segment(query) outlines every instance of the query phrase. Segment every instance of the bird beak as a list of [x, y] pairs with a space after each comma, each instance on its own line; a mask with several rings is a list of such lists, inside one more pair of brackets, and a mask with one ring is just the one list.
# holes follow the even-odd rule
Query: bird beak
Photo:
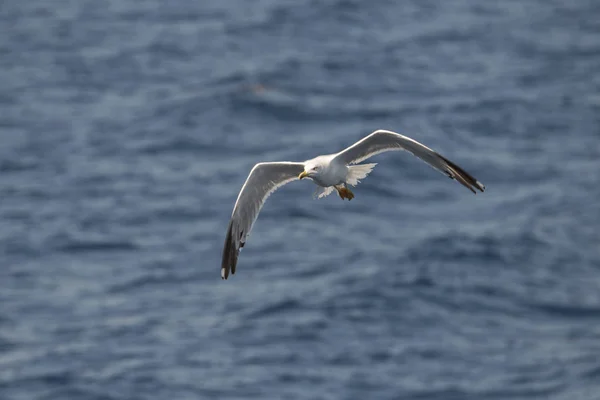
[[308, 176], [308, 173], [305, 171], [303, 171], [298, 177], [300, 180]]

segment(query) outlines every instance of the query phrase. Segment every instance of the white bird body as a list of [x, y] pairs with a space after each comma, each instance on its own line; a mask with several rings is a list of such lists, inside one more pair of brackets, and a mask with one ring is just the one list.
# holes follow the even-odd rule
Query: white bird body
[[332, 154], [328, 155], [323, 155], [303, 162], [305, 171], [307, 171], [307, 176], [311, 179], [318, 185], [322, 187], [330, 187], [343, 184], [346, 180], [349, 168], [341, 159], [336, 159], [336, 154]]
[[239, 194], [232, 213], [224, 245], [221, 269], [221, 277], [226, 280], [230, 273], [235, 273], [239, 252], [244, 245], [247, 237], [264, 203], [271, 193], [284, 184], [300, 179], [309, 178], [319, 187], [315, 195], [319, 198], [326, 196], [336, 190], [342, 199], [353, 200], [354, 194], [348, 189], [347, 185], [355, 186], [370, 173], [376, 164], [367, 164], [353, 165], [382, 152], [397, 150], [405, 150], [420, 158], [434, 168], [476, 193], [475, 189], [483, 192], [486, 187], [461, 168], [433, 150], [410, 138], [391, 131], [377, 130], [339, 153], [319, 156], [301, 163], [297, 162], [263, 162], [256, 164], [250, 173]]

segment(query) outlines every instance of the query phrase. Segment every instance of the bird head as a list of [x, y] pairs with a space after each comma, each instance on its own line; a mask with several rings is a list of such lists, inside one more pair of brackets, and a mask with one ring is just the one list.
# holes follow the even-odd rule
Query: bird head
[[318, 177], [322, 169], [322, 165], [318, 163], [307, 163], [305, 166], [304, 171], [297, 178], [302, 179], [306, 177], [311, 178], [313, 178]]

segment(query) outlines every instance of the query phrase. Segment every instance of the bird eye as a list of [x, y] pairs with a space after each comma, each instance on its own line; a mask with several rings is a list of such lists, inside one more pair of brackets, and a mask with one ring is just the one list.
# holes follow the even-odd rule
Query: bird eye
[[321, 168], [318, 166], [314, 166], [313, 169], [313, 171], [317, 171]]

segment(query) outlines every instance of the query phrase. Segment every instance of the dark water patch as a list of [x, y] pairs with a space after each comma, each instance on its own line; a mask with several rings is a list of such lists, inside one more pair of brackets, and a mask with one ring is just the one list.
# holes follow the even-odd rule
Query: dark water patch
[[26, 171], [35, 169], [39, 167], [39, 163], [36, 159], [24, 157], [17, 159], [6, 159], [0, 160], [0, 173], [10, 173]]
[[[18, 348], [18, 347], [17, 343], [6, 338], [4, 336], [1, 332], [0, 335], [0, 355], [4, 354], [8, 354], [12, 351]], [[4, 319], [0, 317], [0, 326], [8, 324], [7, 323], [7, 321], [3, 320]], [[0, 358], [1, 360], [1, 355]]]
[[28, 385], [33, 388], [48, 387], [67, 387], [74, 383], [74, 377], [72, 373], [66, 370], [61, 371], [47, 372], [40, 371], [34, 375], [20, 377], [10, 383], [11, 386], [22, 385]]
[[591, 319], [593, 320], [600, 319], [600, 306], [579, 305], [554, 303], [528, 303], [529, 307], [533, 308], [538, 311], [542, 312], [552, 317], [557, 317], [576, 320], [583, 320]]
[[415, 286], [416, 287], [429, 288], [434, 286], [435, 282], [431, 277], [427, 276], [418, 276], [412, 281], [411, 285]]
[[595, 379], [600, 378], [600, 364], [591, 368], [582, 375], [586, 378], [593, 379]]
[[68, 241], [70, 242], [60, 245], [54, 247], [58, 250], [67, 253], [81, 253], [104, 252], [121, 252], [134, 251], [138, 249], [137, 245], [131, 242], [123, 241], [97, 240], [72, 239]]

